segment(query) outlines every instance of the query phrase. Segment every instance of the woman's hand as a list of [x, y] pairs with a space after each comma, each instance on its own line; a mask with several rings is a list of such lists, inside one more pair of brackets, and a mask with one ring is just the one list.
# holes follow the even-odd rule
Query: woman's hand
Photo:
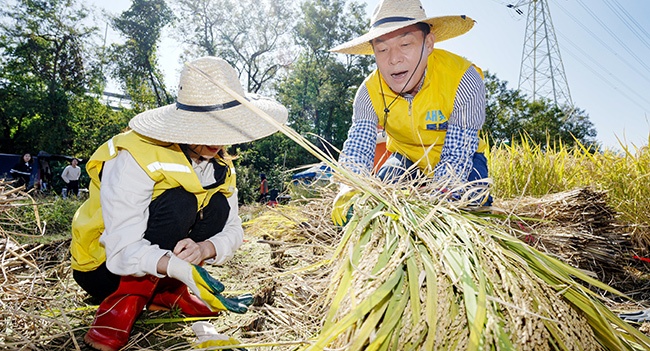
[[179, 241], [174, 248], [173, 253], [179, 258], [192, 264], [200, 264], [206, 259], [213, 257], [216, 253], [213, 245], [209, 241], [205, 241], [197, 243], [190, 238], [186, 238]]

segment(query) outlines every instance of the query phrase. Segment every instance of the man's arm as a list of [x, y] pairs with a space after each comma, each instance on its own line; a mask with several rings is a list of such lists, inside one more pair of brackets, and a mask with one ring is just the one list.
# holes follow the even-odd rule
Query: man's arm
[[474, 67], [470, 66], [462, 78], [457, 91], [453, 110], [449, 120], [448, 128], [442, 150], [440, 162], [436, 166], [434, 170], [434, 176], [437, 180], [458, 183], [466, 182], [473, 166], [473, 156], [477, 149], [479, 141], [478, 132], [482, 127], [485, 121], [485, 86], [482, 78]]
[[342, 165], [347, 168], [356, 173], [370, 173], [374, 163], [376, 144], [378, 117], [372, 105], [367, 89], [365, 85], [361, 85], [357, 92], [353, 105], [353, 111], [352, 124], [348, 132], [348, 138], [345, 142], [339, 160]]

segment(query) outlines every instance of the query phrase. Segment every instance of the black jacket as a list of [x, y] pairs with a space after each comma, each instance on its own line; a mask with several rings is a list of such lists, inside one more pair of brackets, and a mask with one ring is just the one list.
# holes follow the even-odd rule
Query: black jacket
[[24, 184], [28, 186], [30, 180], [31, 174], [33, 167], [31, 163], [26, 163], [21, 161], [14, 165], [14, 166], [10, 171], [10, 173], [14, 179], [17, 179], [16, 187], [22, 186]]

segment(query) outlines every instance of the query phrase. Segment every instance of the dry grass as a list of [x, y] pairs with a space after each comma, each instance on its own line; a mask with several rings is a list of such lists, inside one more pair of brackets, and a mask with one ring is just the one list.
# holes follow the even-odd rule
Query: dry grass
[[[242, 208], [242, 217], [251, 219], [245, 222], [245, 241], [233, 260], [221, 267], [207, 267], [210, 272], [224, 283], [231, 293], [253, 292], [255, 296], [254, 306], [245, 315], [227, 314], [210, 320], [220, 332], [237, 338], [242, 342], [261, 350], [285, 350], [294, 348], [313, 335], [318, 329], [323, 312], [318, 301], [326, 288], [329, 269], [326, 265], [305, 271], [299, 270], [327, 259], [338, 236], [337, 230], [329, 224], [328, 205], [318, 199], [277, 208], [254, 206]], [[96, 306], [88, 305], [86, 294], [73, 282], [69, 260], [69, 240], [44, 244], [20, 244], [0, 226], [0, 262], [2, 273], [0, 280], [0, 350], [88, 350], [83, 341], [83, 337], [93, 319]], [[174, 311], [145, 311], [134, 327], [130, 341], [124, 350], [189, 350], [195, 338], [190, 326], [196, 319], [184, 318]], [[23, 193], [2, 191], [4, 201], [0, 211], [26, 198]]]
[[[258, 205], [241, 208], [241, 214], [245, 221], [245, 242], [233, 260], [220, 267], [208, 267], [212, 274], [217, 277], [234, 293], [252, 291], [256, 298], [254, 306], [245, 315], [227, 314], [211, 320], [219, 332], [238, 338], [251, 349], [268, 350], [291, 350], [307, 344], [319, 331], [327, 309], [324, 298], [331, 278], [332, 268], [328, 261], [340, 239], [340, 231], [331, 225], [330, 216], [332, 193], [327, 193], [320, 198], [292, 202], [289, 206], [273, 208]], [[86, 303], [86, 294], [72, 281], [69, 263], [68, 240], [46, 244], [19, 244], [0, 227], [0, 264], [3, 272], [0, 278], [0, 350], [88, 350], [82, 340], [93, 318], [96, 307]], [[541, 199], [522, 198], [513, 203], [502, 202], [498, 204], [506, 213], [518, 215], [509, 219], [518, 235], [531, 235], [535, 240], [531, 244], [578, 266], [625, 270], [612, 258], [628, 247], [633, 248], [625, 235], [618, 237], [613, 233], [619, 233], [615, 218], [598, 200], [595, 208], [585, 207], [581, 197], [592, 196], [590, 203], [601, 194], [584, 190]], [[195, 337], [189, 326], [194, 322], [171, 311], [145, 311], [136, 324], [129, 344], [123, 350], [189, 350]], [[9, 194], [0, 186], [4, 208], [20, 198], [20, 193]], [[632, 303], [611, 306], [620, 309], [636, 309]], [[615, 251], [611, 249], [612, 240], [618, 240]], [[639, 288], [630, 282], [630, 289]], [[590, 256], [580, 256], [587, 251]]]
[[577, 188], [589, 187], [607, 193], [607, 204], [616, 214], [618, 223], [627, 226], [625, 230], [629, 232], [636, 248], [644, 255], [650, 255], [650, 189], [647, 185], [647, 180], [650, 175], [650, 151], [648, 147], [629, 147], [621, 144], [622, 152], [607, 150], [598, 153], [583, 147], [570, 149], [561, 143], [555, 144], [538, 145], [524, 138], [521, 144], [512, 146], [500, 145], [491, 149], [488, 157], [490, 173], [494, 181], [494, 191], [496, 198], [513, 199], [530, 196], [537, 198], [549, 195], [571, 191]]
[[638, 300], [650, 300], [650, 275], [641, 272], [648, 269], [646, 263], [633, 259], [634, 255], [641, 250], [632, 239], [633, 228], [620, 223], [618, 214], [607, 204], [607, 193], [589, 188], [580, 188], [569, 191], [539, 197], [525, 197], [495, 202], [501, 213], [509, 215], [506, 220], [512, 228], [515, 235], [537, 249], [549, 253], [574, 266], [591, 272], [593, 276], [615, 288], [628, 294]]
[[[506, 200], [497, 200], [495, 204], [503, 214], [508, 214], [507, 221], [513, 228], [513, 234], [537, 249], [555, 256], [575, 267], [583, 269], [592, 276], [629, 296], [633, 300], [627, 300], [601, 292], [611, 298], [608, 305], [613, 311], [618, 313], [646, 308], [650, 303], [650, 264], [633, 258], [647, 251], [647, 247], [636, 240], [634, 234], [638, 228], [626, 224], [626, 220], [610, 207], [608, 193], [590, 188], [578, 188], [569, 191], [538, 197], [522, 197]], [[650, 323], [646, 323], [641, 329], [645, 333], [650, 335]]]

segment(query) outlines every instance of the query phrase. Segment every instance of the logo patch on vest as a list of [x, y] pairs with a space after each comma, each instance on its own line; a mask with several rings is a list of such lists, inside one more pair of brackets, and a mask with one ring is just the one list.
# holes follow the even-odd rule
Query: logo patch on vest
[[426, 124], [426, 130], [446, 130], [448, 125], [447, 119], [444, 115], [440, 110], [433, 110], [429, 112], [428, 110], [425, 118], [425, 122], [430, 122]]

